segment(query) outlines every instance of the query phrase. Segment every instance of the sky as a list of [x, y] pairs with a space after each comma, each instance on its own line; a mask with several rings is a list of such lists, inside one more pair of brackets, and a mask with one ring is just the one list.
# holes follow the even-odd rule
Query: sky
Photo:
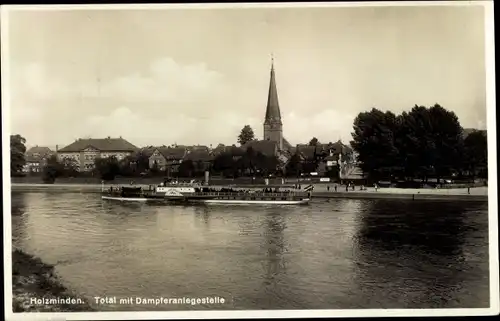
[[262, 139], [272, 54], [274, 63], [284, 136], [291, 144], [306, 143], [314, 136], [323, 142], [351, 139], [353, 121], [357, 114], [373, 107], [398, 113], [412, 108], [415, 104], [429, 106], [438, 103], [457, 114], [463, 127], [484, 129], [486, 125], [486, 86], [484, 10], [481, 6], [407, 6], [403, 7], [282, 8], [83, 10], [16, 10], [8, 13], [7, 43], [11, 133], [25, 136], [28, 146], [64, 146], [79, 138], [122, 137], [137, 146], [182, 144], [186, 145], [235, 144], [241, 128], [249, 123], [258, 138]]

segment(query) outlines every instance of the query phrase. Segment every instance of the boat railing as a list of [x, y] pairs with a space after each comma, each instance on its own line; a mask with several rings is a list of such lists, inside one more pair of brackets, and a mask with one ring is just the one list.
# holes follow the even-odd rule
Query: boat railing
[[308, 195], [308, 193], [300, 192], [274, 192], [270, 193], [266, 192], [256, 192], [252, 193], [236, 191], [234, 192], [200, 192], [196, 193], [197, 195], [202, 196], [248, 196], [253, 197], [251, 196], [260, 197], [282, 197], [299, 196], [303, 196], [301, 197]]

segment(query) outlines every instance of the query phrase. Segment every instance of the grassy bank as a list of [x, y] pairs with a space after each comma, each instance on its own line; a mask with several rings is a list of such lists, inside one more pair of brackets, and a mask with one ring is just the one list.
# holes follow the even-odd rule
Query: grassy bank
[[[12, 251], [12, 280], [13, 312], [78, 312], [93, 311], [86, 301], [76, 296], [63, 286], [54, 271], [54, 266], [44, 263], [39, 259], [16, 249]], [[69, 301], [74, 303], [55, 302], [62, 300]]]

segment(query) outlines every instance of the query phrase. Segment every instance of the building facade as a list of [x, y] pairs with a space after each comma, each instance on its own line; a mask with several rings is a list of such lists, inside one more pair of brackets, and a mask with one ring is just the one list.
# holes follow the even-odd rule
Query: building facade
[[122, 138], [112, 138], [108, 137], [103, 139], [79, 139], [67, 146], [57, 151], [58, 161], [69, 161], [73, 162], [77, 170], [82, 172], [94, 170], [95, 165], [95, 160], [98, 158], [108, 158], [114, 155], [119, 161], [136, 152], [138, 148], [129, 142]]
[[39, 146], [35, 146], [27, 150], [25, 154], [26, 162], [23, 168], [23, 172], [30, 173], [28, 172], [34, 173], [38, 173], [42, 172], [43, 168], [46, 164], [49, 157], [53, 155], [54, 153], [50, 148], [46, 147]]

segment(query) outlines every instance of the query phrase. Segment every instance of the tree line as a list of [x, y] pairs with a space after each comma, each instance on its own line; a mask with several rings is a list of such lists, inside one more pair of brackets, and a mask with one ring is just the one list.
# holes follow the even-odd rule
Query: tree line
[[[474, 131], [463, 137], [464, 130], [455, 114], [437, 104], [429, 108], [415, 105], [411, 110], [397, 115], [389, 111], [384, 111], [374, 108], [369, 111], [359, 113], [354, 121], [351, 146], [358, 155], [358, 164], [370, 180], [412, 180], [416, 178], [426, 181], [430, 178], [464, 177], [475, 178], [487, 178], [487, 137], [482, 131]], [[228, 177], [251, 176], [298, 176], [304, 173], [316, 171], [321, 160], [325, 155], [316, 151], [312, 157], [304, 159], [297, 153], [291, 156], [285, 167], [281, 167], [279, 159], [248, 148], [244, 151], [236, 148], [219, 154], [209, 163], [187, 160], [179, 164], [177, 171], [162, 171], [155, 163], [150, 167], [148, 155], [141, 151], [132, 156], [119, 160], [115, 157], [95, 159], [93, 168], [90, 174], [111, 181], [115, 176], [134, 177], [147, 173], [151, 175], [174, 175], [178, 177], [200, 177], [206, 169], [213, 175], [220, 175]], [[68, 177], [88, 174], [79, 172], [76, 161], [70, 159], [58, 160], [56, 156], [51, 156], [43, 170], [44, 181], [52, 181], [59, 177]], [[26, 139], [20, 135], [11, 135], [11, 175], [15, 176], [20, 174], [25, 163]], [[245, 125], [238, 137], [238, 142], [242, 145], [256, 138], [250, 125]], [[325, 174], [330, 177], [338, 177], [338, 169], [335, 165]], [[319, 140], [313, 136], [308, 145], [313, 146], [319, 145]]]
[[464, 131], [456, 114], [437, 104], [429, 108], [416, 105], [409, 111], [397, 115], [389, 111], [384, 111], [374, 108], [370, 111], [360, 113], [354, 121], [351, 146], [358, 154], [358, 159], [361, 169], [371, 180], [407, 180], [437, 178], [438, 182], [443, 178], [453, 177], [487, 178], [487, 137], [482, 131], [473, 131], [464, 138]]

